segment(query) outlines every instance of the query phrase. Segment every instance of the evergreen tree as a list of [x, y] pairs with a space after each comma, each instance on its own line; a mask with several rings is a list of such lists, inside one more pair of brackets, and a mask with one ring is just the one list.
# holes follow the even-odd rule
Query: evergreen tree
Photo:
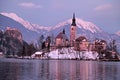
[[44, 36], [42, 35], [41, 35], [38, 40], [38, 44], [40, 51], [42, 48], [42, 44], [44, 40]]
[[50, 49], [51, 37], [49, 35], [46, 39], [46, 42], [49, 44], [46, 46], [47, 48], [48, 51]]
[[53, 32], [51, 35], [51, 44], [54, 45], [55, 43], [55, 38]]
[[109, 47], [110, 50], [117, 52], [116, 40], [112, 40], [114, 41], [110, 42]]

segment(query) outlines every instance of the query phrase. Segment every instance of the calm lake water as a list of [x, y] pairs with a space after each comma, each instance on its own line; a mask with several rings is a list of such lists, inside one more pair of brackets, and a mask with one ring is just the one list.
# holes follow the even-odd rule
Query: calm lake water
[[120, 62], [105, 62], [89, 61], [85, 61], [67, 60], [28, 60], [10, 59], [0, 59], [0, 80], [120, 80]]

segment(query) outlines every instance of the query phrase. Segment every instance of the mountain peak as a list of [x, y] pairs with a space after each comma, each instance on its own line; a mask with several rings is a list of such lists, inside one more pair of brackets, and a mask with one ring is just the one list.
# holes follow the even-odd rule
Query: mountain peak
[[24, 27], [30, 30], [33, 30], [34, 32], [34, 30], [31, 24], [27, 21], [23, 19], [14, 13], [0, 13], [1, 14], [14, 20], [20, 23], [24, 26], [26, 26]]
[[[102, 32], [102, 30], [94, 24], [91, 22], [85, 21], [81, 19], [77, 18], [76, 19], [76, 26], [79, 28], [87, 30], [93, 33]], [[67, 25], [67, 24], [71, 24], [72, 23], [72, 19], [69, 19], [65, 21], [60, 23], [53, 28], [54, 29]]]
[[[76, 18], [76, 23], [78, 28], [83, 28], [83, 29], [91, 31], [92, 33], [101, 32], [103, 31], [101, 29], [91, 22], [89, 22], [79, 18]], [[71, 23], [72, 19], [69, 19], [68, 22]]]
[[1, 14], [5, 16], [7, 16], [11, 18], [15, 18], [14, 19], [19, 17], [14, 13], [8, 13], [2, 12], [4, 13], [0, 13]]
[[14, 13], [7, 13], [3, 12], [5, 13], [0, 13], [2, 15], [10, 18], [18, 22], [24, 26], [26, 27], [24, 28], [27, 28], [29, 30], [34, 31], [39, 33], [39, 29], [40, 31], [41, 29], [49, 31], [51, 29], [48, 27], [40, 26], [36, 24], [33, 24], [29, 22], [28, 21], [23, 19], [16, 14]]
[[[57, 25], [53, 27], [50, 27], [40, 26], [36, 24], [33, 24], [23, 19], [14, 13], [1, 13], [1, 14], [14, 20], [20, 23], [24, 26], [25, 26], [25, 28], [29, 29], [29, 30], [38, 32], [38, 34], [40, 30], [43, 30], [50, 31], [60, 27], [62, 27], [68, 24], [71, 24], [72, 23], [72, 19], [69, 19], [65, 21], [60, 23]], [[76, 18], [76, 24], [78, 28], [84, 29], [92, 32], [93, 33], [102, 32], [102, 30], [94, 24], [90, 22], [82, 20], [83, 19]]]

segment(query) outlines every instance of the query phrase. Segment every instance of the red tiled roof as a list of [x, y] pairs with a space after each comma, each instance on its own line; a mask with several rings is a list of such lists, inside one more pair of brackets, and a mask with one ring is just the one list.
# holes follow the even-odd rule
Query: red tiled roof
[[63, 35], [63, 32], [61, 32], [55, 37], [58, 38], [63, 39], [67, 39], [67, 37], [64, 33]]
[[62, 34], [64, 33], [60, 32], [56, 37], [57, 38], [63, 38]]
[[84, 40], [84, 39], [87, 40], [85, 36], [81, 36], [79, 37], [75, 40], [80, 42]]

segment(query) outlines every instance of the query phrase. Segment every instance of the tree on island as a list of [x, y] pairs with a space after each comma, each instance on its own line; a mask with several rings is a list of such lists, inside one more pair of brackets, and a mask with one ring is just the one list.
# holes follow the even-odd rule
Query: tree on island
[[42, 45], [44, 41], [44, 35], [41, 35], [38, 40], [39, 51], [40, 50], [42, 49]]
[[49, 51], [50, 50], [51, 38], [49, 35], [44, 42], [42, 44], [42, 50], [45, 51]]
[[51, 38], [49, 35], [46, 39], [46, 47], [48, 51], [50, 50]]

